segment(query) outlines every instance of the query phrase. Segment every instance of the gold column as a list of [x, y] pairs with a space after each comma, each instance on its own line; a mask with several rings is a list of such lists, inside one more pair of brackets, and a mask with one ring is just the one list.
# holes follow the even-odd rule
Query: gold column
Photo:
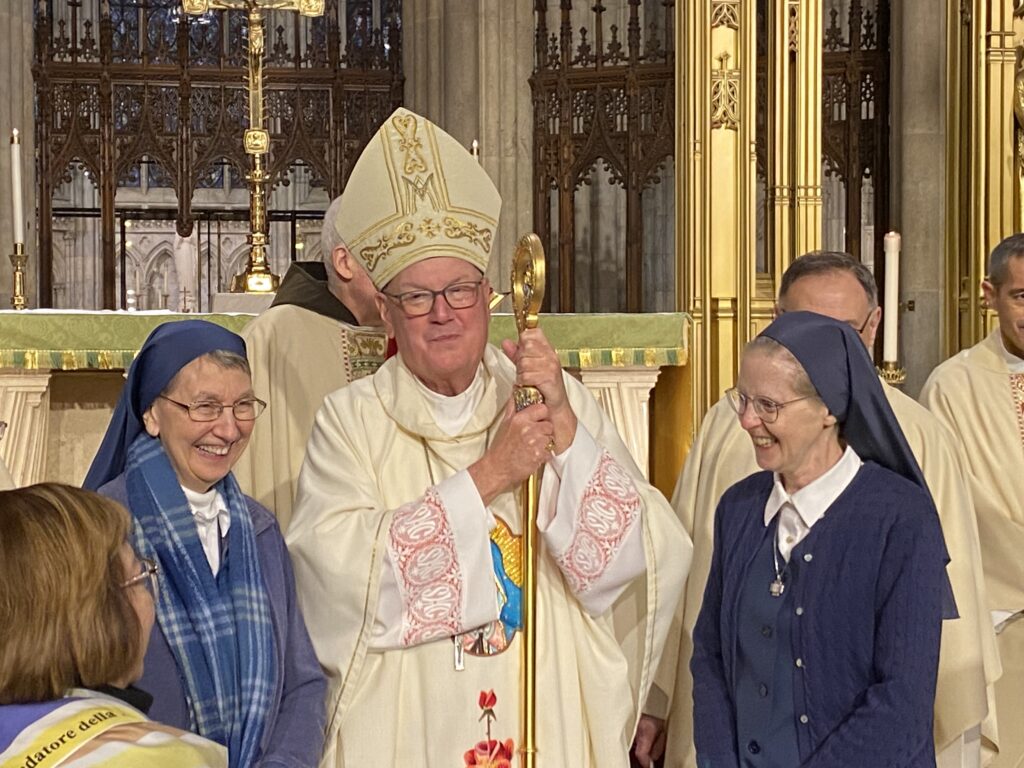
[[[982, 305], [980, 282], [985, 275], [988, 253], [1002, 238], [1023, 228], [1019, 175], [1007, 171], [1015, 166], [1015, 140], [1020, 136], [1022, 124], [1014, 121], [1015, 43], [1020, 43], [1021, 15], [1024, 5], [1018, 0], [1012, 5], [1004, 0], [947, 0], [948, 58], [947, 85], [948, 127], [947, 234], [946, 238], [947, 292], [945, 343], [947, 356], [975, 343], [986, 335], [994, 318]], [[1015, 24], [1019, 31], [1015, 42]]]
[[691, 352], [691, 399], [694, 431], [708, 407], [734, 382], [742, 346], [770, 321], [779, 277], [795, 256], [821, 247], [821, 13], [818, 0], [770, 0], [767, 4], [767, 185], [766, 214], [767, 272], [756, 272], [756, 47], [757, 21], [755, 0], [695, 0], [678, 6], [677, 43], [677, 233], [680, 306], [694, 318]]
[[817, 0], [790, 0], [791, 45], [795, 48], [796, 68], [795, 113], [796, 161], [796, 228], [793, 258], [822, 247], [822, 87], [823, 33], [821, 3]]
[[682, 209], [677, 217], [681, 284], [679, 294], [694, 320], [692, 355], [694, 425], [710, 404], [734, 381], [738, 352], [749, 336], [751, 296], [754, 281], [755, 201], [754, 111], [755, 107], [755, 3], [750, 0], [697, 0], [683, 4], [677, 51], [679, 100], [678, 104], [677, 181]]

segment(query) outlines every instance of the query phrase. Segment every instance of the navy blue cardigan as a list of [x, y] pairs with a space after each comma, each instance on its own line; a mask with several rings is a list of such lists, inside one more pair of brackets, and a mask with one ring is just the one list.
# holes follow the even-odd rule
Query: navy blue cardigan
[[[878, 465], [868, 462], [790, 556], [800, 560], [800, 577], [793, 583], [791, 597], [794, 707], [801, 763], [806, 768], [838, 767], [935, 766], [932, 725], [941, 625], [945, 551], [939, 520], [922, 488]], [[739, 765], [733, 699], [739, 598], [748, 568], [765, 533], [763, 511], [773, 483], [771, 472], [759, 472], [736, 484], [724, 494], [716, 511], [714, 552], [702, 606], [695, 628], [692, 660], [695, 742], [700, 768], [732, 768]]]
[[[258, 768], [313, 768], [319, 764], [324, 741], [326, 693], [326, 681], [319, 665], [297, 602], [291, 562], [276, 520], [271, 513], [247, 495], [246, 500], [253, 522], [262, 575], [267, 591], [274, 630], [278, 672], [274, 697], [277, 709], [264, 730]], [[151, 719], [185, 730], [190, 730], [189, 710], [182, 676], [170, 646], [159, 624], [155, 622], [144, 662], [144, 675], [137, 685], [155, 697], [148, 715]], [[100, 493], [114, 499], [130, 509], [126, 485], [126, 475], [123, 473], [99, 489]]]

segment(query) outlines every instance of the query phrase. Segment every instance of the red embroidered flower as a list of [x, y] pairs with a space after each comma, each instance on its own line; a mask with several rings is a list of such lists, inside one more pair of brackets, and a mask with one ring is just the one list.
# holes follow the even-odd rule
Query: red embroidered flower
[[464, 754], [464, 764], [466, 768], [472, 767], [491, 768], [511, 768], [514, 751], [514, 742], [511, 738], [502, 742], [491, 740], [478, 742], [473, 748]]
[[510, 739], [502, 741], [491, 738], [491, 725], [496, 719], [494, 708], [497, 703], [497, 697], [493, 690], [479, 692], [478, 705], [482, 711], [479, 720], [486, 720], [486, 739], [477, 743], [473, 748], [464, 753], [464, 766], [468, 768], [472, 766], [478, 766], [482, 768], [511, 768], [514, 755], [514, 741]]

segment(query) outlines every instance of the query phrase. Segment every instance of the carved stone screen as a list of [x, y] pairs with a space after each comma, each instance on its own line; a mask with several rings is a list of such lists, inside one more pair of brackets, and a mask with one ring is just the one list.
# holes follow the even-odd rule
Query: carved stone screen
[[882, 239], [889, 223], [890, 49], [890, 0], [824, 0], [823, 84], [823, 247], [851, 253], [873, 268], [882, 252]]
[[[242, 133], [248, 126], [246, 75], [247, 18], [244, 10], [212, 11], [198, 17], [183, 13], [180, 0], [40, 0], [36, 6], [36, 50], [33, 71], [36, 87], [39, 207], [40, 305], [86, 308], [122, 308], [132, 296], [137, 307], [208, 311], [212, 294], [225, 289], [247, 256], [249, 159], [242, 147]], [[271, 266], [280, 274], [293, 259], [319, 258], [320, 218], [331, 198], [340, 192], [357, 157], [384, 118], [402, 102], [401, 0], [326, 0], [325, 15], [310, 19], [289, 11], [266, 11], [265, 115], [272, 142], [267, 162], [271, 180], [268, 200]]]
[[566, 0], [549, 9], [547, 0], [536, 0], [535, 68], [531, 80], [534, 109], [534, 225], [547, 250], [549, 287], [545, 297], [546, 309], [562, 312], [675, 311], [674, 183], [675, 97], [674, 4], [673, 0], [623, 0], [591, 3]]

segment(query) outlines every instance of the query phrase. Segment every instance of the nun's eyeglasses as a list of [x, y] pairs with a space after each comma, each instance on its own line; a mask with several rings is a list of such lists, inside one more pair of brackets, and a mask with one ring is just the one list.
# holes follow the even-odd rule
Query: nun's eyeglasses
[[780, 403], [764, 397], [758, 396], [751, 397], [734, 387], [726, 390], [728, 401], [738, 416], [742, 417], [746, 410], [748, 405], [752, 406], [756, 415], [765, 423], [772, 423], [776, 421], [780, 410], [784, 407], [797, 402], [815, 397], [817, 395], [808, 395]]
[[238, 401], [232, 404], [224, 404], [216, 402], [200, 402], [188, 404], [177, 401], [161, 394], [157, 396], [187, 411], [190, 418], [197, 422], [210, 422], [218, 420], [225, 409], [231, 409], [236, 421], [252, 421], [262, 414], [266, 407], [266, 403], [258, 398], [249, 398]]

